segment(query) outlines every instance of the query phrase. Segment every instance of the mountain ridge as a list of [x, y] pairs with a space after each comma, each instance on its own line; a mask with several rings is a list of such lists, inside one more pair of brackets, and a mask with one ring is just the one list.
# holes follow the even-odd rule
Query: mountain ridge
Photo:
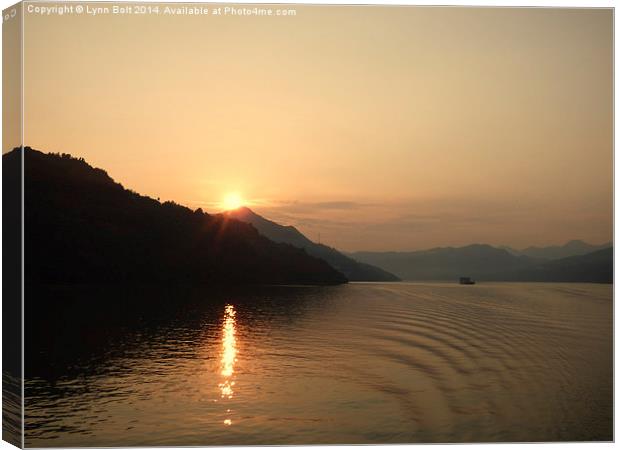
[[314, 243], [293, 226], [281, 225], [262, 216], [247, 207], [242, 207], [223, 213], [228, 216], [251, 224], [263, 235], [275, 242], [286, 243], [305, 250], [311, 255], [323, 259], [335, 269], [342, 273], [351, 281], [399, 281], [399, 278], [390, 272], [370, 264], [358, 261], [340, 252], [334, 248], [318, 243]]
[[[248, 224], [218, 215], [204, 213], [201, 209], [193, 210], [172, 202], [160, 202], [127, 189], [112, 179], [104, 170], [92, 167], [82, 158], [75, 158], [67, 154], [46, 154], [25, 146], [24, 151], [25, 169], [24, 191], [25, 201], [24, 219], [26, 240], [25, 253], [26, 282], [31, 283], [155, 283], [162, 282], [214, 284], [338, 284], [347, 282], [346, 277], [326, 263], [291, 245], [274, 243], [260, 234]], [[21, 172], [21, 148], [3, 155], [3, 168], [7, 183]]]

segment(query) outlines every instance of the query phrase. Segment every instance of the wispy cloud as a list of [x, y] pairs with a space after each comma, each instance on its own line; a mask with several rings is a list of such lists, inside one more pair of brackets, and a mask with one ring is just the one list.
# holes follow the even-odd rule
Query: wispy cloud
[[[536, 242], [536, 236], [531, 232], [537, 225], [542, 228], [561, 227], [567, 230], [567, 237], [580, 236], [584, 233], [579, 226], [572, 226], [569, 231], [566, 221], [560, 224], [556, 218], [567, 214], [559, 205], [548, 205], [541, 199], [525, 198], [509, 201], [489, 197], [472, 199], [458, 195], [449, 197], [397, 199], [381, 202], [371, 200], [343, 199], [331, 201], [270, 201], [257, 208], [257, 212], [280, 223], [295, 226], [311, 238], [317, 238], [319, 234], [325, 243], [346, 250], [411, 250], [450, 245], [461, 245], [480, 243], [519, 245], [523, 243]], [[549, 216], [543, 217], [543, 211]]]
[[264, 205], [264, 209], [276, 210], [292, 214], [307, 214], [320, 213], [326, 211], [353, 211], [367, 208], [375, 206], [373, 203], [365, 203], [349, 200], [337, 200], [335, 201], [309, 202], [301, 201], [279, 201], [273, 202]]

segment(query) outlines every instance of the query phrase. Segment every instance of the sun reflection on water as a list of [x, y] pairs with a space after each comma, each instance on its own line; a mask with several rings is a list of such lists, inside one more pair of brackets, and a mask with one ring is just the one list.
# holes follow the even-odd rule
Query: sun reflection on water
[[[233, 305], [226, 305], [224, 314], [224, 318], [222, 328], [222, 339], [221, 372], [223, 379], [218, 385], [221, 393], [221, 398], [226, 399], [232, 399], [234, 392], [233, 388], [235, 384], [233, 378], [235, 366], [237, 359], [236, 324], [236, 312]], [[223, 421], [225, 425], [232, 425], [231, 419], [227, 419]], [[229, 408], [226, 412], [230, 412]]]

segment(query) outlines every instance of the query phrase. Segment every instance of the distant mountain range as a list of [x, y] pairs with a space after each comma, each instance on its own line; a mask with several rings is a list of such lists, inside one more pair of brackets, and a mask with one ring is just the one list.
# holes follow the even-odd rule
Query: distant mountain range
[[409, 252], [361, 252], [351, 253], [352, 257], [361, 261], [381, 267], [395, 274], [404, 280], [456, 280], [461, 276], [469, 276], [477, 278], [500, 269], [513, 270], [529, 267], [530, 263], [529, 258], [516, 256], [503, 249], [499, 249], [488, 245], [476, 244], [458, 248], [449, 247]]
[[528, 256], [533, 258], [548, 259], [557, 259], [588, 254], [600, 250], [612, 247], [612, 243], [610, 242], [598, 245], [592, 245], [580, 240], [572, 240], [561, 246], [529, 247], [521, 250], [517, 250], [510, 247], [501, 247], [513, 254], [523, 256]]
[[[25, 270], [27, 283], [51, 284], [76, 283], [155, 283], [164, 282], [218, 284], [335, 284], [348, 282], [346, 277], [327, 263], [291, 245], [274, 242], [263, 236], [252, 225], [221, 215], [210, 215], [199, 209], [194, 211], [172, 202], [160, 202], [128, 190], [108, 176], [104, 170], [93, 168], [84, 161], [67, 155], [47, 154], [26, 147], [24, 151], [25, 165]], [[3, 155], [3, 186], [18, 186], [21, 169], [21, 153], [18, 149]], [[19, 202], [5, 202], [5, 214], [19, 216]]]
[[399, 281], [398, 277], [387, 271], [369, 264], [358, 261], [341, 253], [335, 249], [322, 244], [315, 243], [311, 241], [293, 226], [284, 226], [263, 217], [246, 207], [242, 207], [225, 213], [226, 216], [251, 224], [264, 236], [275, 242], [289, 244], [305, 250], [309, 254], [325, 261], [338, 271], [342, 273], [351, 281]]
[[[395, 274], [404, 280], [456, 280], [462, 276], [468, 276], [478, 280], [511, 281], [522, 281], [613, 282], [613, 248], [610, 247], [584, 254], [573, 255], [563, 258], [549, 259], [524, 255], [488, 245], [476, 244], [458, 248], [449, 247], [410, 252], [357, 252], [349, 255], [357, 260], [378, 266]], [[580, 251], [589, 244], [579, 245], [571, 244], [561, 247], [566, 252], [570, 250]], [[549, 254], [558, 254], [559, 252], [550, 251]]]
[[543, 281], [566, 282], [586, 282], [609, 283], [613, 283], [613, 247], [606, 248], [582, 255], [572, 256], [540, 262], [536, 262], [529, 267], [511, 271], [499, 272], [494, 275], [490, 275], [490, 279], [505, 281]]

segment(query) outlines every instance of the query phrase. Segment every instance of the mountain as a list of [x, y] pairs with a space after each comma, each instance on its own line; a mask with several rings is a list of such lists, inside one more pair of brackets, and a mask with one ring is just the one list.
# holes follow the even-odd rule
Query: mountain
[[[27, 147], [24, 151], [25, 165], [25, 270], [27, 283], [151, 283], [166, 282], [212, 284], [336, 284], [348, 281], [342, 274], [323, 261], [291, 245], [274, 243], [258, 233], [254, 227], [226, 216], [208, 214], [199, 209], [194, 211], [173, 202], [161, 202], [126, 189], [109, 177], [107, 173], [67, 154], [45, 154]], [[9, 173], [19, 173], [21, 165], [21, 152], [17, 149], [3, 156], [3, 164]]]
[[513, 254], [505, 249], [497, 248], [488, 245], [476, 244], [458, 248], [448, 247], [412, 252], [358, 252], [351, 255], [357, 259], [383, 268], [392, 272], [406, 280], [456, 280], [462, 276], [468, 276], [481, 281], [531, 281], [602, 282], [609, 283], [613, 282], [613, 247], [582, 255], [573, 256], [549, 261], [543, 259]]
[[534, 247], [534, 246], [519, 250], [506, 247], [507, 250], [514, 254], [536, 258], [549, 259], [558, 259], [573, 256], [583, 255], [607, 248], [612, 247], [613, 244], [611, 242], [598, 245], [593, 245], [580, 240], [572, 240], [561, 246]]
[[613, 283], [613, 248], [607, 248], [583, 255], [572, 256], [539, 263], [532, 265], [532, 267], [520, 269], [510, 272], [499, 273], [495, 275], [491, 275], [490, 279], [506, 281], [542, 281], [565, 282], [584, 282]]
[[251, 224], [264, 236], [275, 242], [286, 243], [305, 250], [308, 254], [320, 258], [328, 263], [335, 269], [342, 273], [351, 281], [399, 281], [398, 277], [387, 271], [369, 264], [357, 261], [341, 253], [335, 249], [324, 245], [315, 243], [311, 241], [293, 226], [284, 226], [263, 217], [246, 207], [242, 207], [225, 213], [229, 217]]
[[350, 255], [356, 259], [366, 263], [376, 265], [395, 274], [405, 280], [455, 280], [462, 276], [469, 276], [477, 279], [500, 268], [513, 269], [528, 267], [529, 263], [527, 258], [512, 255], [508, 251], [487, 245], [475, 244], [460, 248], [448, 247], [434, 248], [429, 250], [409, 252], [357, 252]]

